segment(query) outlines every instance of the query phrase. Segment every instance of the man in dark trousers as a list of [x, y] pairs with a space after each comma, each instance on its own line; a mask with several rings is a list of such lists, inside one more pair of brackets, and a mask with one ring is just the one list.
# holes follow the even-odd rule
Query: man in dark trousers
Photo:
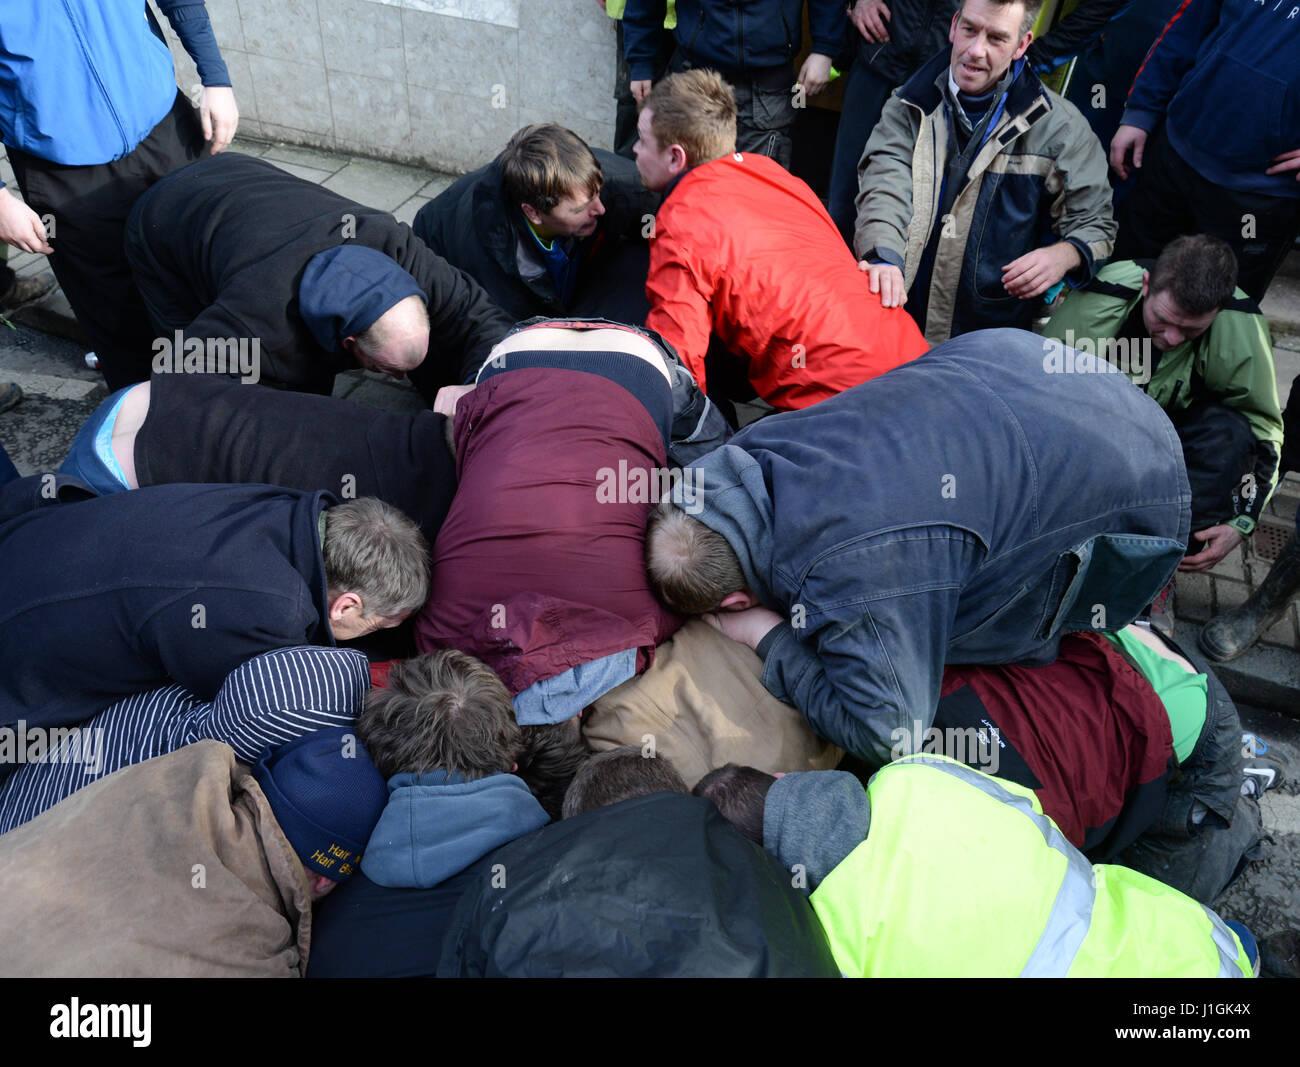
[[208, 152], [218, 154], [232, 142], [239, 114], [228, 72], [202, 0], [159, 0], [156, 5], [195, 64], [203, 89], [192, 102], [177, 90], [173, 59], [151, 8], [142, 0], [65, 0], [56, 4], [6, 4], [0, 38], [0, 130], [23, 200], [0, 187], [0, 240], [26, 252], [46, 254], [82, 329], [97, 353], [107, 384], [113, 389], [148, 378], [149, 323], [122, 249], [125, 221], [137, 197], [159, 178]]
[[643, 186], [634, 164], [608, 152], [590, 147], [572, 132], [554, 124], [520, 128], [494, 162], [465, 176], [419, 210], [412, 225], [415, 233], [435, 252], [472, 276], [498, 305], [520, 321], [536, 315], [598, 316], [631, 323], [642, 323], [649, 309], [644, 290], [648, 261], [647, 241], [661, 197]]
[[329, 392], [336, 372], [360, 365], [401, 377], [407, 372], [430, 401], [439, 387], [470, 379], [513, 322], [472, 279], [434, 254], [389, 214], [357, 203], [254, 158], [233, 154], [200, 161], [170, 176], [141, 197], [128, 221], [126, 249], [136, 280], [160, 337], [154, 341], [154, 372], [210, 370], [314, 392]]
[[397, 511], [369, 497], [334, 505], [330, 496], [265, 486], [162, 486], [95, 499], [54, 475], [36, 475], [8, 484], [0, 501], [0, 556], [5, 562], [0, 588], [0, 725], [14, 726], [9, 750], [0, 746], [0, 777], [7, 777], [24, 755], [17, 736], [80, 722], [122, 697], [173, 682], [210, 701], [229, 672], [249, 657], [276, 648], [349, 640], [397, 624], [426, 599], [428, 580], [427, 544], [414, 525]]

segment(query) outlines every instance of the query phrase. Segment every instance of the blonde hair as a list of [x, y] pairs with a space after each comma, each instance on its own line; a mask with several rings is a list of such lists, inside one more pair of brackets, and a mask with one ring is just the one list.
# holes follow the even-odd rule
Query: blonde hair
[[651, 111], [651, 129], [661, 149], [677, 143], [686, 153], [688, 166], [693, 167], [733, 153], [736, 145], [737, 111], [732, 87], [714, 70], [690, 70], [669, 76], [656, 83], [642, 105]]

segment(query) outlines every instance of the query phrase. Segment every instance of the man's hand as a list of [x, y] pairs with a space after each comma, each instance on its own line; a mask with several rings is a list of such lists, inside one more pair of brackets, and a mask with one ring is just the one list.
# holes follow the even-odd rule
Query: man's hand
[[900, 307], [906, 303], [907, 297], [903, 273], [900, 269], [889, 264], [871, 264], [865, 261], [859, 261], [858, 269], [868, 273], [870, 292], [880, 294], [882, 306], [887, 308]]
[[850, 20], [861, 35], [870, 42], [883, 43], [890, 40], [885, 20], [892, 21], [892, 16], [888, 7], [882, 0], [857, 0], [850, 13]]
[[476, 385], [459, 385], [442, 387], [436, 394], [433, 408], [434, 412], [450, 417], [454, 416], [457, 404], [460, 398], [475, 389]]
[[807, 95], [814, 96], [825, 91], [830, 82], [830, 73], [832, 65], [832, 58], [823, 54], [812, 53], [806, 59], [798, 75], [797, 82], [804, 90]]
[[783, 617], [761, 606], [757, 606], [736, 612], [722, 611], [707, 613], [701, 616], [706, 623], [730, 638], [755, 650], [764, 638], [771, 630], [785, 621]]
[[1077, 248], [1067, 241], [1035, 250], [1003, 266], [1003, 285], [1008, 293], [1023, 300], [1035, 298], [1060, 281], [1070, 271], [1082, 265], [1082, 258]]
[[6, 189], [0, 189], [0, 240], [25, 252], [51, 254], [54, 250], [47, 242], [45, 228], [39, 216], [30, 208]]
[[646, 97], [649, 93], [652, 87], [652, 80], [634, 80], [630, 82], [630, 86], [631, 92], [634, 98], [638, 103], [643, 102]]
[[208, 141], [210, 154], [216, 155], [229, 146], [233, 139], [238, 125], [239, 114], [233, 89], [229, 87], [204, 87], [200, 105], [200, 115], [204, 139]]
[[1244, 536], [1235, 528], [1228, 525], [1216, 525], [1202, 531], [1194, 532], [1193, 537], [1204, 544], [1196, 555], [1186, 555], [1179, 565], [1178, 570], [1190, 572], [1202, 572], [1210, 570], [1220, 562], [1234, 549], [1242, 543]]
[[1300, 147], [1280, 154], [1271, 161], [1272, 165], [1264, 173], [1271, 175], [1295, 171], [1296, 180], [1300, 182]]
[[1111, 166], [1122, 179], [1127, 179], [1130, 174], [1126, 158], [1131, 148], [1133, 153], [1132, 166], [1141, 169], [1144, 151], [1148, 136], [1147, 132], [1136, 126], [1120, 124], [1111, 142], [1109, 153], [1109, 161]]

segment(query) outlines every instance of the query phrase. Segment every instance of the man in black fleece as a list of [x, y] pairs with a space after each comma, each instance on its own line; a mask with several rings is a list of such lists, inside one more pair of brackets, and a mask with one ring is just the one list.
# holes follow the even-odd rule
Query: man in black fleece
[[335, 373], [360, 365], [401, 376], [406, 372], [430, 401], [439, 387], [469, 380], [514, 321], [468, 276], [433, 253], [389, 214], [354, 202], [256, 158], [227, 153], [189, 165], [162, 180], [140, 198], [127, 223], [126, 253], [159, 336], [154, 343], [154, 371], [232, 370], [224, 364], [241, 339], [257, 344], [251, 377], [306, 391], [328, 393]]

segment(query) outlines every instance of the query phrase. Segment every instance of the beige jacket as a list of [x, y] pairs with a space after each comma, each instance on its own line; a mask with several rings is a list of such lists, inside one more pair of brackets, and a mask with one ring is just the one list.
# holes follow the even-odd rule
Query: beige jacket
[[305, 971], [310, 937], [310, 900], [306, 873], [278, 825], [259, 786], [226, 744], [205, 741], [121, 770], [82, 789], [28, 823], [0, 837], [0, 975], [59, 977], [298, 977]]
[[728, 638], [696, 618], [657, 648], [651, 668], [598, 699], [583, 715], [583, 733], [587, 744], [598, 752], [623, 745], [646, 746], [652, 737], [655, 753], [670, 758], [690, 787], [712, 769], [731, 762], [774, 773], [831, 769], [839, 763], [844, 751], [817, 737], [799, 711], [777, 700], [761, 685], [762, 660], [752, 650]]

